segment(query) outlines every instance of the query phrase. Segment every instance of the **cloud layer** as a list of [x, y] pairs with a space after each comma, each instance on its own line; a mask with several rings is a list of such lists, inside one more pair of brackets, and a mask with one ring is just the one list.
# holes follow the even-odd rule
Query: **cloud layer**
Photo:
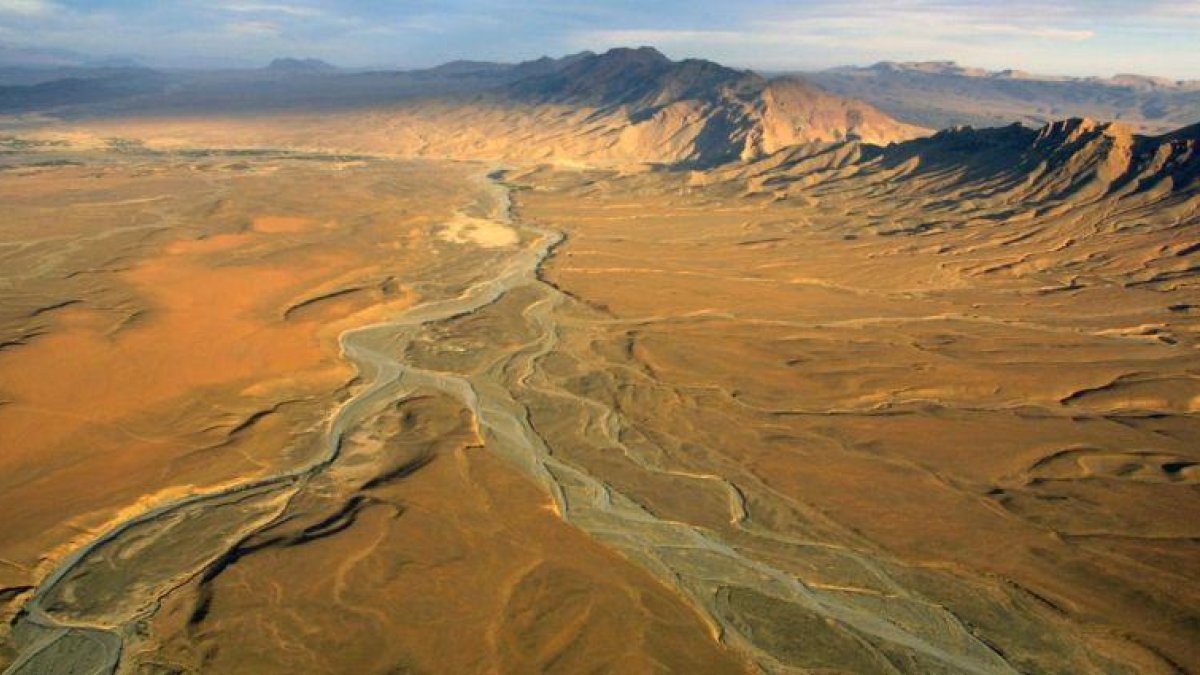
[[365, 0], [0, 0], [0, 43], [75, 49], [100, 54], [141, 54], [152, 64], [197, 65], [218, 60], [259, 63], [279, 55], [312, 56], [347, 65], [426, 66], [456, 58], [511, 60], [621, 45], [654, 44], [673, 56], [701, 56], [743, 66], [770, 68], [811, 68], [886, 60], [951, 60], [991, 68], [1018, 68], [1037, 72], [1105, 75], [1121, 71], [1200, 79], [1200, 1], [1193, 0], [755, 0], [659, 0], [653, 3], [630, 0], [407, 0], [403, 3]]

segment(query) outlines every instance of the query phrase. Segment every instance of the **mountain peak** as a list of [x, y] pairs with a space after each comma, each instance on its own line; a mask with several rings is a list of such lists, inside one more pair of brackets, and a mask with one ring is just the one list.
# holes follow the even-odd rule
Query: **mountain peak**
[[592, 56], [598, 59], [608, 61], [620, 61], [630, 63], [641, 63], [665, 65], [672, 64], [671, 60], [654, 47], [648, 46], [635, 47], [637, 48], [625, 47], [613, 48], [601, 54]]
[[601, 106], [627, 105], [634, 106], [661, 105], [680, 98], [692, 98], [706, 94], [708, 89], [743, 76], [740, 72], [713, 64], [711, 68], [701, 67], [709, 62], [694, 61], [674, 62], [652, 47], [615, 48], [603, 53], [577, 56], [566, 65], [549, 73], [541, 73], [519, 80], [509, 87], [509, 93], [520, 99]]
[[1130, 139], [1133, 135], [1132, 130], [1125, 125], [1115, 122], [1099, 122], [1093, 119], [1085, 117], [1073, 117], [1052, 122], [1045, 125], [1038, 130], [1034, 145], [1066, 145], [1080, 140], [1086, 137], [1104, 136], [1116, 139]]
[[933, 61], [907, 62], [884, 61], [879, 62], [865, 69], [871, 71], [886, 73], [918, 73], [930, 75], [954, 75], [972, 77], [987, 74], [982, 69], [965, 67], [952, 60], [935, 60]]

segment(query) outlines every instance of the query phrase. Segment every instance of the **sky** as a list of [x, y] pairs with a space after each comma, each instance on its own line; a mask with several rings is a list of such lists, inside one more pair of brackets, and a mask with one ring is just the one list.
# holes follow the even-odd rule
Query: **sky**
[[457, 59], [513, 61], [621, 46], [654, 45], [672, 58], [703, 57], [734, 66], [771, 70], [812, 69], [843, 65], [866, 65], [883, 60], [947, 60], [990, 69], [1015, 68], [1043, 74], [1102, 75], [1134, 73], [1200, 80], [1200, 0], [592, 0], [11, 0], [0, 0], [0, 46], [69, 49], [97, 56], [133, 56], [158, 67], [255, 66], [281, 56], [320, 58], [345, 67], [423, 67]]

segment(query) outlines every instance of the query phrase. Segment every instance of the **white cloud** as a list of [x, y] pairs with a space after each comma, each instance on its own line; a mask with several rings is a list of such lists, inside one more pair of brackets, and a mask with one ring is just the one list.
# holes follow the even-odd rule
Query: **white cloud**
[[1039, 26], [1023, 26], [1011, 24], [1001, 24], [981, 23], [964, 26], [964, 31], [986, 34], [1005, 35], [1020, 37], [1028, 37], [1049, 40], [1077, 42], [1090, 39], [1095, 36], [1095, 31], [1084, 29], [1074, 29]]
[[948, 47], [975, 37], [1005, 37], [1055, 41], [1080, 42], [1094, 37], [1094, 31], [1049, 27], [986, 23], [939, 26], [927, 23], [925, 32], [911, 31], [895, 32], [871, 25], [838, 19], [830, 22], [809, 22], [803, 27], [789, 24], [771, 25], [750, 25], [741, 30], [675, 30], [665, 29], [595, 30], [576, 33], [570, 42], [578, 48], [611, 45], [651, 45], [691, 47], [702, 50], [707, 47], [819, 47], [842, 48], [858, 51], [885, 50], [929, 50], [933, 53], [942, 53]]
[[1078, 30], [1062, 29], [1045, 28], [1030, 30], [1030, 34], [1036, 37], [1055, 40], [1062, 40], [1076, 42], [1090, 39], [1095, 37], [1095, 32], [1091, 30]]
[[312, 17], [323, 16], [325, 12], [317, 8], [299, 5], [275, 3], [237, 2], [221, 5], [221, 9], [231, 12], [239, 13], [268, 14], [280, 14], [295, 17]]
[[338, 2], [331, 0], [176, 0], [157, 2], [113, 0], [0, 0], [1, 41], [102, 53], [139, 51], [152, 63], [173, 65], [227, 58], [250, 64], [284, 53], [311, 55], [340, 63], [426, 65], [455, 58], [517, 59], [626, 45], [658, 45], [673, 58], [702, 57], [732, 65], [775, 69], [812, 68], [890, 60], [903, 61], [946, 60], [993, 69], [1015, 68], [1044, 73], [1094, 74], [1144, 72], [1182, 78], [1200, 78], [1200, 52], [1193, 44], [1200, 28], [1200, 0], [736, 0], [652, 0], [635, 9], [628, 0], [410, 0]]
[[61, 8], [56, 4], [48, 0], [0, 0], [0, 14], [5, 14], [35, 17], [48, 15], [56, 12]]
[[1145, 11], [1162, 16], [1173, 17], [1187, 17], [1196, 18], [1200, 17], [1200, 2], [1193, 0], [1186, 1], [1176, 0], [1167, 0], [1154, 3], [1148, 6]]
[[634, 28], [626, 30], [584, 30], [573, 33], [568, 40], [573, 47], [597, 49], [621, 45], [660, 45], [674, 56], [701, 56], [751, 66], [821, 65], [889, 59], [896, 60], [952, 59], [973, 65], [1015, 68], [1033, 64], [1019, 58], [1070, 44], [1087, 43], [1097, 36], [1095, 23], [1080, 13], [1071, 0], [1057, 0], [1053, 5], [1041, 0], [1013, 0], [1004, 4], [984, 4], [966, 0], [817, 0], [732, 22], [717, 29]]
[[747, 46], [836, 46], [842, 39], [832, 35], [786, 31], [748, 29], [744, 30], [707, 30], [634, 29], [630, 30], [603, 30], [585, 31], [574, 35], [572, 42], [578, 48], [600, 45], [625, 46]]
[[[625, 45], [658, 45], [674, 58], [694, 56], [734, 65], [772, 69], [815, 68], [889, 60], [907, 61], [946, 60], [994, 69], [1015, 68], [1041, 72], [1093, 72], [1106, 59], [1098, 58], [1117, 18], [1106, 23], [1083, 11], [1078, 0], [1007, 0], [1003, 3], [986, 3], [969, 0], [814, 0], [789, 6], [782, 3], [765, 12], [745, 13], [721, 26], [690, 25], [677, 30], [675, 26], [584, 29], [569, 33], [566, 42], [571, 48], [596, 50]], [[1136, 66], [1125, 52], [1113, 70], [1127, 70]], [[1125, 0], [1093, 0], [1117, 3]], [[1150, 71], [1161, 72], [1161, 65]]]
[[716, 30], [627, 29], [629, 30], [597, 30], [587, 31], [577, 34], [576, 39], [582, 42], [592, 42], [631, 45], [664, 45], [697, 42], [719, 44], [742, 43], [754, 40], [761, 36], [751, 32]]
[[226, 24], [225, 28], [229, 33], [239, 36], [262, 37], [276, 37], [282, 34], [281, 28], [277, 24], [267, 21], [240, 21]]

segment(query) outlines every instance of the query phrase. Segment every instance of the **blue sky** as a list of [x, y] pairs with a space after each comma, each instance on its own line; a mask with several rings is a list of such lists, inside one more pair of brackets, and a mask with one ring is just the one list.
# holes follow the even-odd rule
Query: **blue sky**
[[139, 55], [154, 65], [257, 64], [284, 55], [322, 58], [344, 66], [425, 66], [460, 58], [510, 61], [625, 45], [653, 44], [672, 57], [699, 56], [738, 66], [778, 69], [873, 63], [880, 60], [951, 60], [994, 69], [1015, 68], [1044, 73], [1109, 75], [1123, 71], [1200, 80], [1200, 0], [595, 0], [342, 0], [0, 0], [0, 45], [67, 48], [93, 54]]

